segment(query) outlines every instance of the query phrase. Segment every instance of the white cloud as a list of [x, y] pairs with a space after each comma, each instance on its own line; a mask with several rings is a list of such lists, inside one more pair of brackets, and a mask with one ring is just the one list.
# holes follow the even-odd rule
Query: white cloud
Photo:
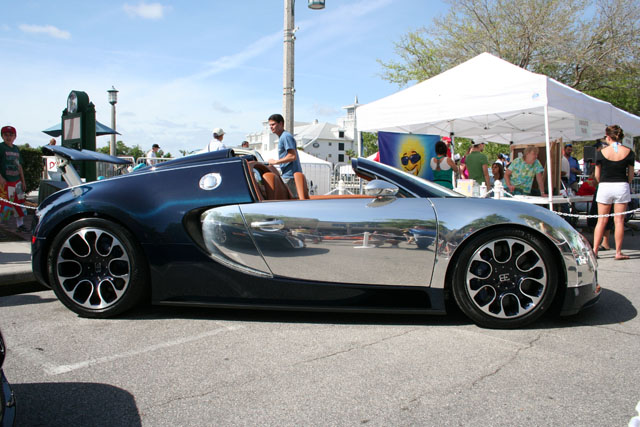
[[51, 37], [62, 39], [71, 39], [71, 35], [68, 31], [61, 30], [54, 26], [50, 25], [41, 26], [37, 25], [28, 25], [24, 24], [19, 26], [20, 30], [26, 33], [45, 34]]
[[204, 71], [186, 78], [188, 79], [203, 79], [224, 71], [237, 68], [249, 62], [259, 55], [269, 50], [281, 40], [282, 36], [282, 32], [278, 32], [262, 37], [248, 46], [241, 51], [234, 54], [222, 57], [209, 63]]
[[333, 106], [321, 105], [317, 103], [314, 103], [311, 108], [311, 111], [315, 114], [319, 116], [325, 117], [328, 116], [336, 116], [340, 114], [341, 113], [340, 109], [337, 108]]
[[134, 5], [124, 4], [123, 7], [124, 11], [131, 17], [139, 17], [145, 19], [157, 20], [163, 18], [166, 7], [158, 3], [139, 3], [138, 5]]

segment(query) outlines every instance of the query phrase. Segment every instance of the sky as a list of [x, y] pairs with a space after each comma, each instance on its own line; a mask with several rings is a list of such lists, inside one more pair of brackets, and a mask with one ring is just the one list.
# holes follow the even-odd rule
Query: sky
[[[248, 133], [262, 131], [262, 123], [273, 113], [282, 113], [283, 48], [284, 4], [283, 0], [197, 1], [193, 0], [150, 2], [107, 0], [23, 0], [2, 2], [0, 9], [1, 94], [0, 124], [17, 127], [17, 145], [44, 146], [51, 138], [41, 131], [58, 123], [68, 95], [73, 90], [85, 91], [95, 106], [97, 120], [111, 126], [111, 110], [106, 91], [113, 86], [119, 91], [116, 112], [118, 139], [131, 147], [137, 145], [146, 151], [155, 143], [175, 157], [181, 156], [179, 150], [194, 151], [207, 146], [214, 128], [221, 127], [226, 133], [224, 142], [229, 146], [239, 145]], [[361, 105], [397, 92], [401, 88], [382, 79], [383, 69], [376, 60], [397, 60], [394, 44], [407, 32], [425, 26], [446, 12], [448, 6], [441, 0], [327, 0], [324, 10], [309, 10], [306, 0], [298, 0], [295, 9], [296, 38], [295, 47], [295, 120], [309, 122], [315, 120], [333, 123], [346, 112], [342, 107], [353, 103], [356, 95]], [[110, 136], [97, 137], [97, 147], [109, 145]]]

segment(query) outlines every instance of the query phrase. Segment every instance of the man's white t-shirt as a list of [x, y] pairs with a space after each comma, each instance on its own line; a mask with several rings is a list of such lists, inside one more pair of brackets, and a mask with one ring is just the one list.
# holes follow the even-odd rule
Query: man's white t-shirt
[[146, 155], [147, 159], [146, 163], [150, 166], [154, 166], [157, 162], [157, 160], [155, 160], [157, 157], [156, 153], [152, 150], [150, 150]]
[[208, 145], [208, 151], [210, 152], [212, 151], [223, 150], [227, 148], [225, 144], [221, 141], [220, 141], [215, 138], [213, 138]]

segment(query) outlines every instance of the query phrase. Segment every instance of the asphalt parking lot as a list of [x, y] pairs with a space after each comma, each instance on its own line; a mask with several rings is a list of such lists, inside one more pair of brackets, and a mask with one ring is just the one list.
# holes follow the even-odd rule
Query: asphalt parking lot
[[130, 425], [493, 425], [626, 426], [640, 398], [640, 322], [637, 311], [640, 301], [640, 234], [625, 237], [631, 261], [614, 261], [612, 252], [601, 253], [599, 277], [605, 289], [598, 305], [576, 316], [561, 319], [546, 317], [527, 329], [508, 331], [480, 329], [458, 312], [443, 317], [247, 311], [159, 307], [143, 307], [115, 320], [92, 320], [79, 318], [59, 303], [51, 291], [0, 297], [0, 324], [9, 349], [4, 370], [18, 398], [18, 426], [49, 425]]

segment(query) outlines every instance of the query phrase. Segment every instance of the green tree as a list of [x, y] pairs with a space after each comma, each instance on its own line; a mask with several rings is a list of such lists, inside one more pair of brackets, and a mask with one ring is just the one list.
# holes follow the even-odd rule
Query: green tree
[[375, 153], [379, 150], [378, 145], [378, 140], [377, 133], [362, 132], [363, 148], [363, 157], [367, 157]]
[[[116, 141], [116, 156], [128, 156], [130, 152], [131, 149], [127, 146], [126, 146], [124, 142], [120, 140]], [[108, 143], [106, 146], [98, 148], [97, 151], [106, 154], [110, 154], [110, 146]]]
[[640, 113], [639, 99], [640, 67], [640, 0], [447, 0], [450, 6], [449, 10], [443, 17], [438, 17], [428, 26], [407, 33], [396, 45], [396, 51], [401, 61], [379, 61], [383, 67], [383, 78], [403, 86], [415, 81], [422, 81], [463, 62], [483, 52], [489, 52], [525, 69], [547, 75], [578, 90], [597, 96], [633, 113]]
[[18, 146], [22, 160], [23, 171], [25, 179], [26, 189], [24, 189], [25, 193], [38, 189], [40, 181], [42, 177], [44, 165], [42, 156], [42, 152], [40, 148], [31, 148], [28, 143], [24, 145]]

